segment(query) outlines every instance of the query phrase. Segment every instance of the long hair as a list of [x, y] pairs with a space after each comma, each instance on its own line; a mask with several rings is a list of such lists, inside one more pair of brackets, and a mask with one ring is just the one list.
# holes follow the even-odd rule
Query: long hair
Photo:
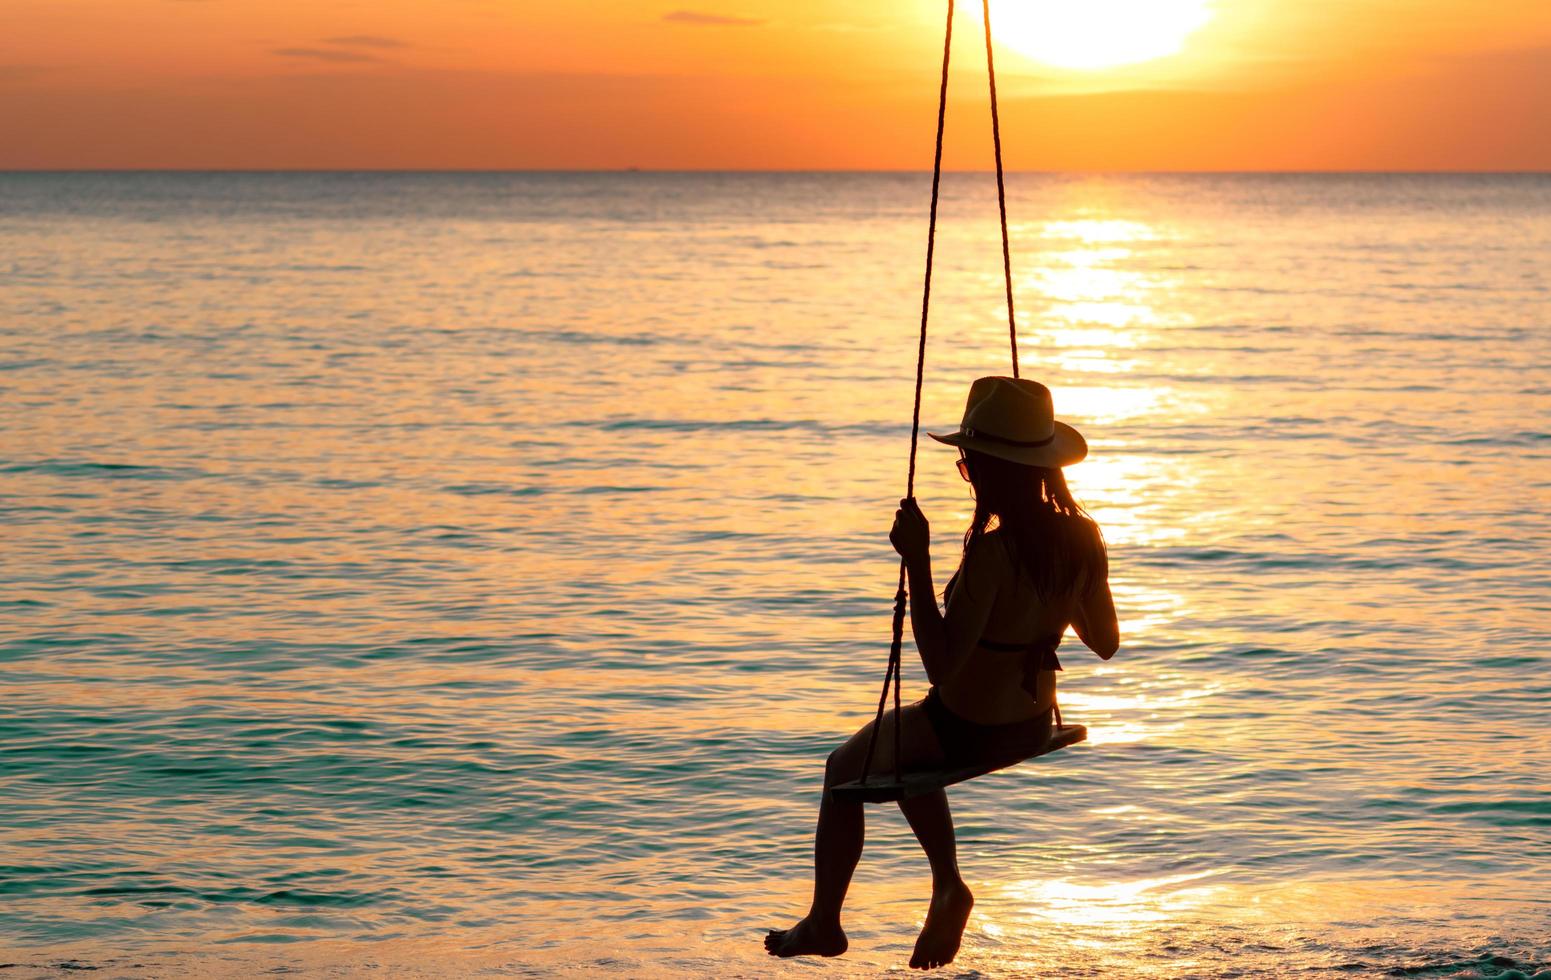
[[975, 512], [963, 539], [965, 554], [995, 523], [1004, 541], [1012, 547], [1020, 573], [1026, 573], [1037, 596], [1043, 601], [1083, 593], [1096, 577], [1107, 576], [1107, 550], [1098, 525], [1073, 497], [1060, 468], [1024, 465], [967, 449], [965, 456], [975, 491]]

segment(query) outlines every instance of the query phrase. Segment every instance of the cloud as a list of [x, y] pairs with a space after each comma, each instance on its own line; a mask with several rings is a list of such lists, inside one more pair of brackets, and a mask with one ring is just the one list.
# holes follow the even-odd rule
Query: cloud
[[321, 38], [315, 46], [304, 45], [272, 49], [272, 53], [283, 57], [338, 64], [381, 64], [389, 62], [387, 58], [375, 52], [386, 52], [414, 47], [409, 42], [389, 36], [365, 34], [357, 34]]
[[374, 35], [359, 34], [354, 35], [330, 37], [322, 39], [322, 43], [346, 47], [355, 47], [381, 49], [395, 49], [412, 47], [408, 42], [396, 38]]
[[677, 10], [664, 15], [661, 19], [666, 22], [698, 26], [756, 26], [767, 22], [762, 19], [723, 15], [689, 10]]
[[384, 60], [377, 56], [356, 51], [309, 47], [289, 47], [273, 49], [272, 53], [288, 58], [305, 59], [334, 63], [380, 63]]

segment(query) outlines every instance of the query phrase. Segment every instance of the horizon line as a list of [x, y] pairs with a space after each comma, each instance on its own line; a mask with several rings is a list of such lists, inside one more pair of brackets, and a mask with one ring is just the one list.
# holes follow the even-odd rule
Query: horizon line
[[[0, 175], [173, 174], [437, 174], [504, 175], [527, 174], [551, 174], [736, 175], [904, 175], [931, 174], [928, 168], [785, 168], [779, 169], [731, 168], [578, 167], [574, 168], [528, 167], [204, 167], [33, 167], [29, 168], [0, 168]], [[1395, 169], [1384, 168], [1268, 169], [1005, 169], [1004, 174], [1067, 176], [1496, 176], [1551, 176], [1551, 169]], [[943, 174], [966, 175], [994, 175], [994, 168], [956, 169], [943, 169]]]

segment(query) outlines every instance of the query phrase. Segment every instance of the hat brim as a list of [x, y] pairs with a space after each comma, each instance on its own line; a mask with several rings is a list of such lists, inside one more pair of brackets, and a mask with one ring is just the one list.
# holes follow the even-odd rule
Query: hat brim
[[1071, 465], [1084, 459], [1088, 453], [1086, 439], [1073, 427], [1060, 421], [1055, 421], [1053, 437], [1049, 443], [1039, 446], [1027, 447], [1013, 446], [997, 440], [955, 432], [942, 435], [927, 433], [931, 438], [941, 443], [978, 452], [1020, 464], [1050, 468]]

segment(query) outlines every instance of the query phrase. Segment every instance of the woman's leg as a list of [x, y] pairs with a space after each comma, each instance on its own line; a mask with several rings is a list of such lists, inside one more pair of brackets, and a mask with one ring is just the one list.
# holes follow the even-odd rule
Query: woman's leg
[[828, 788], [834, 783], [827, 774], [825, 788], [821, 797], [817, 829], [815, 833], [815, 879], [813, 896], [807, 920], [821, 923], [839, 933], [841, 910], [847, 890], [864, 845], [865, 829], [865, 812], [863, 803], [837, 800]]
[[963, 885], [956, 860], [956, 839], [946, 792], [940, 789], [930, 793], [900, 801], [899, 806], [926, 854], [932, 871], [934, 891], [954, 884]]
[[932, 898], [925, 924], [919, 937], [910, 963], [912, 967], [927, 969], [946, 964], [956, 956], [974, 899], [960, 875], [956, 860], [956, 839], [946, 793], [940, 789], [931, 793], [901, 801], [900, 807], [927, 856], [931, 866], [933, 882]]
[[[868, 723], [831, 754], [826, 766], [825, 782], [815, 839], [815, 882], [812, 902], [807, 916], [789, 930], [771, 930], [764, 943], [772, 955], [837, 955], [845, 950], [847, 942], [840, 924], [841, 908], [864, 843], [865, 821], [862, 803], [837, 800], [829, 790], [831, 786], [859, 777], [873, 725]], [[942, 752], [919, 703], [904, 706], [901, 736], [902, 768], [928, 768], [942, 763]], [[893, 770], [894, 711], [886, 712], [873, 755], [871, 772], [884, 776]]]

